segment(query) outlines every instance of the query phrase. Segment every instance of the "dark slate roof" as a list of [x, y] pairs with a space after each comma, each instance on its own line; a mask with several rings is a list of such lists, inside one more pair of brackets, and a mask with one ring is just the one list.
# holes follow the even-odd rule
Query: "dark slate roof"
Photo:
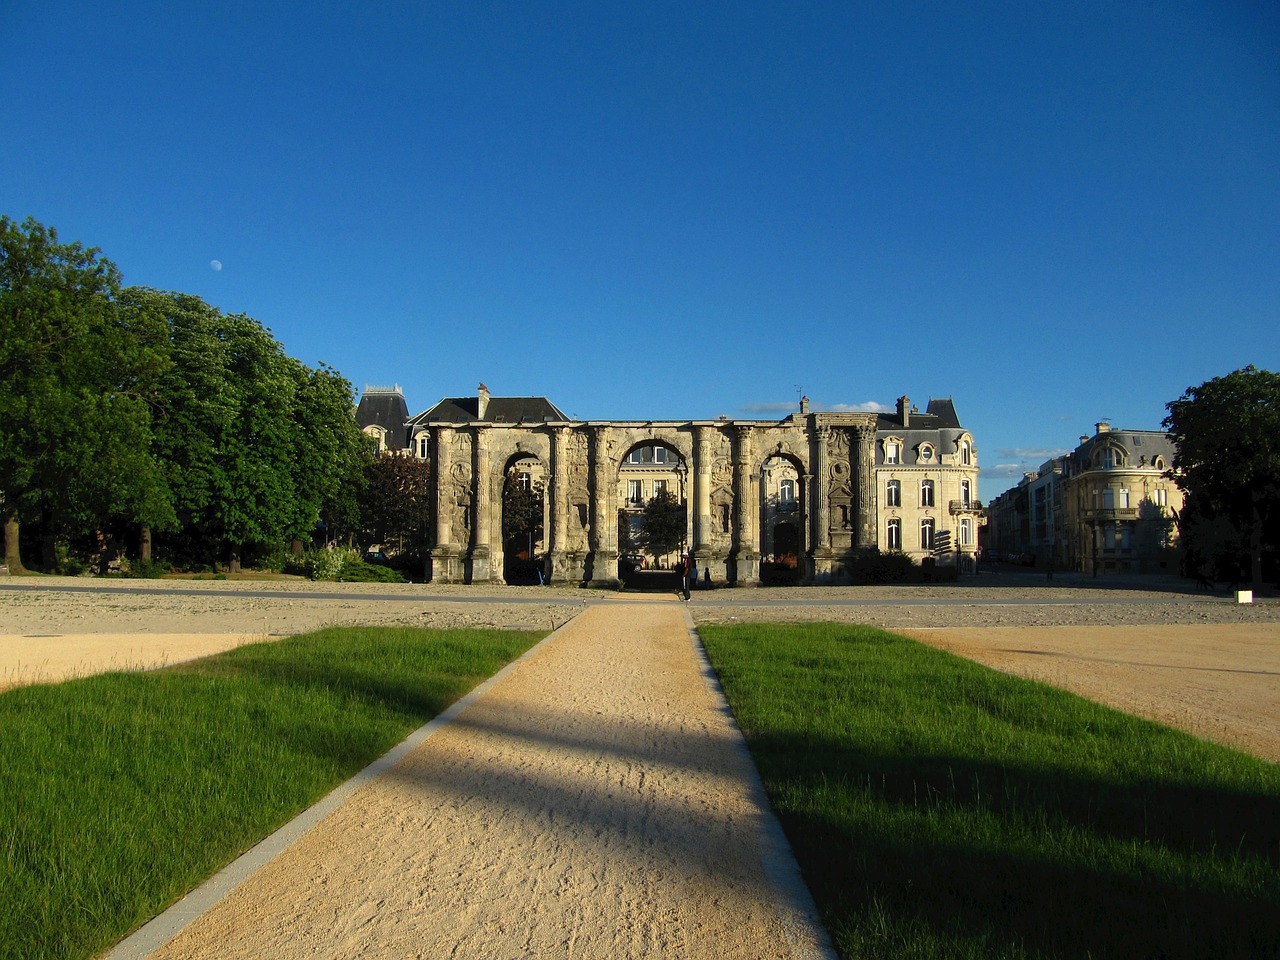
[[[949, 398], [942, 399], [930, 399], [925, 412], [913, 411], [909, 413], [909, 427], [910, 431], [963, 430], [958, 418], [953, 401]], [[902, 432], [903, 428], [901, 414], [896, 410], [878, 414], [877, 431]]]
[[358, 426], [362, 429], [376, 424], [386, 430], [386, 444], [389, 449], [403, 449], [409, 445], [409, 434], [407, 423], [409, 419], [407, 403], [402, 393], [397, 389], [383, 389], [366, 387], [357, 407], [355, 416]]
[[430, 422], [469, 422], [480, 421], [494, 423], [526, 423], [550, 421], [562, 422], [570, 419], [545, 397], [490, 397], [483, 418], [479, 416], [479, 401], [477, 397], [458, 398], [444, 398], [427, 411], [413, 418], [413, 424], [424, 424]]

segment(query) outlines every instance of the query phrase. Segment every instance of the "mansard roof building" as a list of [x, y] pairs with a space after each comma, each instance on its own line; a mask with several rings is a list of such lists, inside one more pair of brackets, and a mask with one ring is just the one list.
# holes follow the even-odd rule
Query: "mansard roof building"
[[856, 413], [812, 412], [805, 397], [797, 411], [780, 420], [573, 420], [544, 397], [494, 397], [482, 383], [475, 397], [447, 398], [404, 422], [403, 446], [414, 456], [431, 461], [436, 488], [435, 527], [429, 574], [436, 583], [503, 581], [508, 560], [502, 532], [503, 495], [510, 483], [536, 484], [543, 494], [543, 515], [537, 542], [522, 546], [522, 559], [539, 557], [543, 579], [548, 583], [616, 584], [627, 549], [628, 528], [644, 503], [663, 490], [686, 506], [686, 530], [681, 549], [716, 582], [751, 585], [782, 576], [803, 583], [847, 583], [858, 555], [888, 549], [951, 563], [976, 549], [978, 465], [973, 438], [960, 424], [951, 400], [932, 400], [923, 414], [902, 398], [896, 411]]
[[1172, 573], [1178, 571], [1176, 515], [1183, 507], [1183, 493], [1172, 478], [1177, 448], [1164, 431], [1115, 429], [1106, 421], [1097, 423], [1093, 436], [1080, 435], [1078, 447], [1066, 455], [1051, 459], [991, 503], [988, 549], [999, 557], [1041, 567], [1095, 574], [1114, 573]]

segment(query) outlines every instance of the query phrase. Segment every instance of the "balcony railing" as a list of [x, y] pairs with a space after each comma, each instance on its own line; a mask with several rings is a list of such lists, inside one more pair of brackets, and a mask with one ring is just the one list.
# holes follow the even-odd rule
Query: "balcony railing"
[[1139, 510], [1135, 507], [1125, 507], [1121, 508], [1089, 508], [1084, 510], [1084, 516], [1086, 520], [1095, 520], [1100, 521], [1137, 519]]
[[967, 500], [963, 499], [949, 500], [949, 511], [951, 515], [955, 515], [964, 513], [981, 514], [985, 513], [984, 506], [980, 501], [971, 499]]

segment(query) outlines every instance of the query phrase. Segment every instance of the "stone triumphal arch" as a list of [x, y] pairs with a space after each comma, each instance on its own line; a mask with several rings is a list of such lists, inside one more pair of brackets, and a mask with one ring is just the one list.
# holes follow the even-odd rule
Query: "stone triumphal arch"
[[440, 583], [503, 581], [502, 502], [513, 464], [536, 479], [543, 494], [542, 536], [537, 551], [546, 582], [606, 586], [617, 584], [619, 569], [619, 515], [659, 484], [686, 506], [686, 545], [699, 569], [708, 569], [717, 583], [759, 584], [763, 568], [776, 554], [791, 561], [800, 582], [843, 580], [850, 558], [877, 545], [875, 488], [876, 414], [808, 413], [807, 406], [781, 421], [574, 421], [554, 411], [540, 419], [504, 419], [487, 410], [484, 390], [474, 411], [435, 408], [409, 422], [409, 450], [431, 461], [436, 491], [434, 544], [430, 554], [430, 579]]

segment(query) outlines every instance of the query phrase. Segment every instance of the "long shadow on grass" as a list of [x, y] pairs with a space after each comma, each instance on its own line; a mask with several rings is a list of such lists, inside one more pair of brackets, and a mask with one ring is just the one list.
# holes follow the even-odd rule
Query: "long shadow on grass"
[[[957, 755], [914, 760], [861, 752], [844, 743], [790, 737], [752, 744], [765, 781], [773, 785], [783, 822], [812, 890], [829, 917], [886, 915], [903, 930], [923, 925], [939, 938], [1022, 945], [1028, 954], [1052, 957], [1280, 957], [1280, 889], [1274, 877], [1280, 861], [1280, 831], [1275, 798], [1163, 783], [1103, 783], [1056, 772], [985, 763]], [[1234, 876], [1222, 861], [1233, 858], [1251, 861]], [[789, 799], [813, 792], [823, 799], [811, 805]], [[821, 769], [793, 758], [822, 756]]]

